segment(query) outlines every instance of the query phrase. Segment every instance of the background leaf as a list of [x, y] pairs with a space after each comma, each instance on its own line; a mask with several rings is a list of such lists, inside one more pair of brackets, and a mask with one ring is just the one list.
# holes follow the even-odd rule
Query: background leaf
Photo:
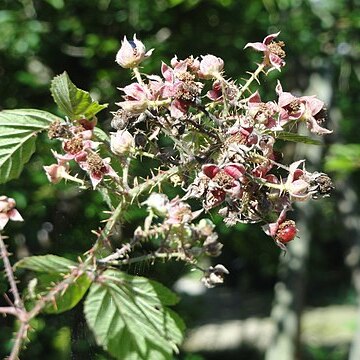
[[333, 144], [330, 148], [329, 154], [327, 156], [325, 160], [325, 171], [337, 171], [339, 175], [344, 175], [349, 173], [360, 169], [360, 144]]
[[32, 109], [20, 109], [16, 110], [4, 110], [0, 112], [0, 184], [19, 177], [24, 166], [29, 160], [35, 150], [35, 143], [37, 133], [45, 129], [54, 121], [59, 118], [54, 115], [44, 111]]
[[101, 277], [101, 281], [92, 285], [86, 300], [84, 310], [88, 324], [94, 333], [98, 343], [118, 359], [127, 360], [143, 359], [152, 360], [172, 359], [172, 352], [182, 340], [184, 325], [181, 319], [172, 311], [164, 306], [176, 303], [178, 299], [176, 295], [160, 284], [145, 278], [133, 276], [114, 270], [107, 270]]
[[15, 268], [21, 268], [31, 270], [36, 272], [51, 273], [67, 273], [71, 271], [71, 267], [76, 267], [77, 263], [62, 257], [49, 254], [51, 255], [37, 256], [32, 256], [26, 257], [16, 263]]
[[77, 119], [82, 116], [88, 119], [90, 119], [95, 116], [98, 112], [107, 107], [107, 104], [101, 105], [96, 101], [93, 100], [88, 92], [77, 88], [72, 82], [66, 72], [65, 72], [57, 76], [52, 80], [50, 90], [55, 102], [58, 106], [61, 112], [72, 120]]

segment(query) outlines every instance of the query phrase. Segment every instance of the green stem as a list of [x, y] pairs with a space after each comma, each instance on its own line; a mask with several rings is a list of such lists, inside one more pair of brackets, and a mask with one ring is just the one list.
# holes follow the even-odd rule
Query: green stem
[[133, 70], [135, 77], [139, 84], [143, 86], [144, 84], [143, 80], [142, 80], [140, 72], [138, 67], [134, 67]]

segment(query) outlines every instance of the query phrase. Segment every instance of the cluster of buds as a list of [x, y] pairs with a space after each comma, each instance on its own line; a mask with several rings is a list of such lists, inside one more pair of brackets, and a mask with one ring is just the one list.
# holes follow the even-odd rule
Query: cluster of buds
[[77, 182], [83, 184], [82, 180], [70, 175], [70, 169], [69, 162], [73, 160], [79, 165], [79, 167], [87, 172], [89, 176], [94, 189], [102, 180], [105, 175], [109, 176], [114, 179], [118, 179], [118, 175], [110, 165], [110, 158], [102, 158], [96, 150], [100, 143], [93, 141], [93, 131], [96, 124], [96, 118], [90, 120], [82, 118], [73, 122], [68, 121], [64, 122], [56, 121], [51, 124], [48, 131], [48, 135], [50, 139], [59, 139], [62, 143], [63, 155], [53, 151], [54, 156], [58, 163], [43, 167], [49, 181], [53, 183], [57, 183], [64, 179]]
[[178, 197], [171, 200], [164, 194], [156, 193], [152, 193], [149, 197], [143, 204], [147, 206], [148, 216], [145, 221], [144, 228], [138, 228], [135, 232], [134, 237], [136, 241], [153, 240], [161, 243], [161, 250], [169, 255], [176, 254], [180, 258], [189, 262], [193, 262], [195, 258], [203, 254], [214, 257], [220, 256], [223, 245], [218, 241], [218, 236], [214, 230], [215, 226], [210, 219], [201, 219], [196, 225], [192, 222], [201, 215], [204, 210], [192, 211], [190, 205], [183, 201]]

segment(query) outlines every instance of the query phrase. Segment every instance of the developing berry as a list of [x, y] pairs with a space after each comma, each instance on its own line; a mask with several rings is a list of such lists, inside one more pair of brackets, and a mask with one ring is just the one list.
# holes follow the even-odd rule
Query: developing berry
[[291, 241], [295, 238], [296, 235], [298, 230], [297, 229], [294, 221], [292, 220], [288, 220], [280, 224], [275, 236], [275, 240], [282, 243], [287, 243]]

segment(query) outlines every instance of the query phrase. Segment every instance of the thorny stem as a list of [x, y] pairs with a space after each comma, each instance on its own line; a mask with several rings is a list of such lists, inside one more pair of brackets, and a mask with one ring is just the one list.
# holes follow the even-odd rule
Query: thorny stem
[[266, 65], [264, 63], [260, 63], [262, 64], [259, 64], [257, 69], [255, 71], [247, 81], [241, 88], [238, 94], [237, 98], [240, 99], [243, 94], [247, 91], [252, 82], [257, 79], [259, 75], [264, 69]]
[[34, 306], [28, 313], [28, 320], [30, 320], [39, 314], [41, 310], [45, 307], [47, 303], [53, 301], [56, 295], [66, 290], [68, 286], [74, 282], [79, 277], [84, 274], [89, 264], [89, 261], [81, 264], [70, 273], [69, 276], [59, 283], [44, 296], [39, 299]]
[[128, 191], [130, 188], [128, 182], [129, 173], [129, 169], [131, 158], [129, 157], [125, 159], [124, 158], [123, 165], [122, 182], [123, 187], [125, 191]]
[[225, 116], [228, 115], [228, 107], [226, 95], [226, 85], [228, 85], [228, 83], [223, 77], [220, 73], [219, 73], [217, 77], [217, 81], [218, 80], [221, 82], [222, 94], [224, 109], [224, 114]]
[[8, 358], [8, 360], [15, 360], [19, 359], [18, 356], [19, 353], [23, 342], [25, 339], [27, 335], [27, 331], [29, 327], [28, 323], [26, 322], [21, 322], [20, 327], [16, 335], [15, 341], [10, 355]]
[[0, 313], [11, 314], [18, 317], [21, 323], [19, 330], [17, 332], [14, 344], [10, 355], [8, 360], [14, 360], [18, 359], [18, 355], [20, 351], [22, 344], [26, 337], [28, 328], [28, 318], [26, 315], [26, 310], [22, 301], [20, 297], [18, 289], [16, 283], [12, 267], [8, 258], [9, 254], [7, 251], [6, 246], [0, 232], [0, 249], [1, 257], [3, 260], [5, 271], [10, 285], [11, 291], [14, 297], [14, 307], [4, 307], [0, 308]]
[[21, 300], [14, 276], [12, 267], [8, 258], [9, 254], [7, 251], [5, 243], [3, 242], [3, 238], [0, 232], [0, 248], [1, 258], [3, 259], [5, 271], [11, 288], [11, 291], [14, 297], [14, 304], [16, 308], [18, 308], [23, 309], [24, 307], [22, 300]]
[[128, 258], [116, 261], [106, 261], [106, 258], [102, 259], [100, 263], [105, 263], [108, 265], [119, 266], [124, 265], [128, 265], [139, 262], [148, 261], [159, 259], [166, 259], [175, 258], [183, 260], [186, 260], [186, 255], [182, 252], [165, 253], [156, 252], [154, 253], [148, 254], [132, 258]]
[[96, 242], [91, 251], [92, 254], [97, 251], [106, 240], [115, 226], [123, 211], [126, 205], [139, 195], [156, 186], [163, 181], [168, 178], [174, 175], [179, 171], [178, 167], [173, 167], [167, 171], [159, 174], [151, 179], [148, 180], [143, 183], [136, 186], [128, 191], [113, 212], [109, 219], [108, 219], [104, 228], [100, 233]]

